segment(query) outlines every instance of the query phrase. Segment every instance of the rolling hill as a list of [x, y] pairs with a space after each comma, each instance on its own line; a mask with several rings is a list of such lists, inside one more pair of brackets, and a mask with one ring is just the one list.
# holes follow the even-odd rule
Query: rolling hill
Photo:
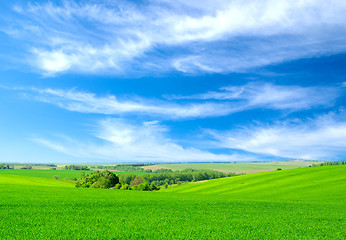
[[244, 175], [233, 177], [210, 180], [207, 182], [185, 184], [167, 189], [166, 192], [220, 195], [226, 195], [235, 199], [251, 199], [270, 200], [281, 199], [318, 201], [335, 200], [345, 201], [346, 193], [346, 165], [330, 166], [294, 169], [282, 171], [265, 172], [248, 175]]

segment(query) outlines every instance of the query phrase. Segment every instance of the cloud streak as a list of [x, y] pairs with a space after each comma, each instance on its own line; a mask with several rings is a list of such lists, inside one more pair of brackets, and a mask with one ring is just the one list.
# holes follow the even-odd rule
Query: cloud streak
[[277, 110], [297, 111], [309, 109], [322, 106], [327, 107], [333, 106], [334, 102], [341, 94], [340, 89], [333, 87], [318, 87], [312, 86], [308, 87], [304, 87], [292, 85], [276, 85], [268, 83], [253, 82], [240, 86], [228, 86], [220, 88], [219, 91], [210, 91], [206, 93], [198, 94], [187, 96], [165, 96], [169, 99], [192, 100], [214, 100], [230, 102], [236, 102], [240, 106], [242, 111], [259, 108], [263, 108]]
[[236, 110], [226, 104], [209, 102], [205, 103], [198, 103], [178, 104], [156, 99], [151, 100], [139, 97], [134, 97], [131, 99], [127, 99], [119, 100], [116, 96], [112, 95], [101, 97], [96, 96], [95, 94], [75, 91], [71, 90], [69, 91], [49, 89], [40, 90], [38, 89], [33, 89], [37, 93], [33, 97], [37, 100], [53, 104], [70, 111], [85, 113], [96, 113], [110, 115], [137, 114], [161, 117], [166, 119], [193, 118], [199, 118], [221, 116], [229, 114]]
[[15, 19], [12, 15], [6, 18], [12, 23], [0, 30], [17, 39], [25, 39], [30, 45], [28, 61], [35, 69], [48, 76], [66, 72], [105, 73], [128, 75], [135, 72], [142, 74], [177, 70], [185, 73], [208, 72], [240, 72], [267, 65], [295, 59], [346, 52], [346, 19], [345, 15], [346, 5], [343, 0], [323, 1], [278, 1], [274, 0], [256, 1], [220, 1], [216, 3], [206, 0], [201, 2], [161, 1], [150, 1], [148, 5], [135, 4], [128, 1], [119, 1], [115, 4], [106, 1], [78, 3], [74, 2], [35, 4], [14, 7]]
[[333, 106], [335, 101], [341, 94], [341, 90], [335, 87], [311, 87], [289, 86], [258, 83], [253, 82], [242, 86], [229, 86], [221, 88], [217, 91], [212, 91], [205, 93], [186, 96], [166, 95], [164, 99], [149, 99], [137, 96], [127, 97], [118, 97], [113, 95], [101, 96], [92, 93], [82, 92], [74, 90], [23, 88], [13, 89], [24, 92], [32, 99], [52, 104], [70, 111], [85, 113], [92, 113], [121, 116], [126, 115], [138, 115], [154, 117], [164, 119], [177, 119], [206, 118], [223, 116], [227, 116], [237, 112], [241, 112], [256, 109], [268, 109], [288, 113], [311, 109], [318, 107], [328, 108]]

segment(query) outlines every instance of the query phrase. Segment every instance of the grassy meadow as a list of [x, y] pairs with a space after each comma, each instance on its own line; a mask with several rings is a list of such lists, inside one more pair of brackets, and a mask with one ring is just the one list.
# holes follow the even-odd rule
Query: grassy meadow
[[75, 188], [72, 182], [52, 179], [47, 172], [40, 177], [25, 174], [14, 174], [7, 170], [1, 170], [0, 175], [0, 239], [345, 239], [346, 193], [345, 189], [346, 165], [295, 169], [252, 174], [212, 180], [175, 186], [163, 190], [151, 192], [130, 191], [110, 189], [95, 189]]

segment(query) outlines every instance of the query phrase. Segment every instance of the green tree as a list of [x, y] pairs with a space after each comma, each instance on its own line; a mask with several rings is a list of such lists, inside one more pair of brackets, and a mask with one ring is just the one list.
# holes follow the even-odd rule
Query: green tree
[[142, 178], [140, 176], [136, 176], [134, 180], [131, 181], [130, 185], [131, 187], [134, 186], [138, 185], [144, 182]]
[[76, 187], [89, 188], [111, 188], [115, 186], [115, 185], [119, 183], [119, 178], [113, 173], [107, 170], [101, 172], [98, 171], [93, 173], [91, 176], [85, 175], [83, 171], [81, 178], [77, 180], [76, 185]]

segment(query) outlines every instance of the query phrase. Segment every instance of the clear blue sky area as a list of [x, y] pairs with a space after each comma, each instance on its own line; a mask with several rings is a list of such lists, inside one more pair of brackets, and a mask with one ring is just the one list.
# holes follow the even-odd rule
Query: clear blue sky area
[[285, 159], [344, 160], [346, 155], [346, 14], [346, 4], [343, 0], [325, 1], [254, 0], [246, 1], [205, 0], [201, 1], [90, 1], [1, 1], [0, 15], [0, 162], [71, 163], [162, 162], [223, 162]]

